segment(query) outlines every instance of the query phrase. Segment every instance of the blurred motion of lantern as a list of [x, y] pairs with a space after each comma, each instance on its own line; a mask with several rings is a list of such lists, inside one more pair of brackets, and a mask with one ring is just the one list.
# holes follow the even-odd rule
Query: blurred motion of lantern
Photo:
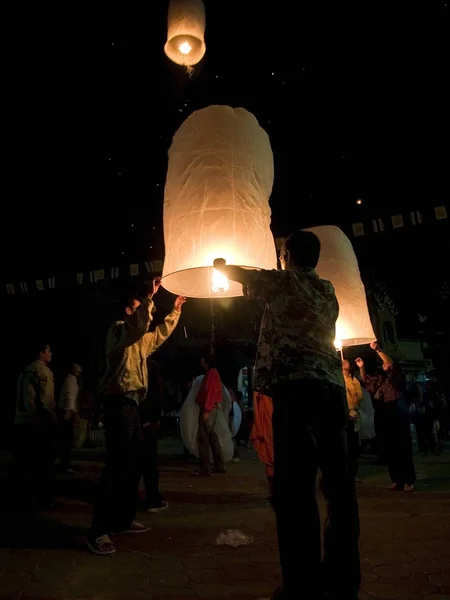
[[164, 200], [164, 225], [165, 257], [162, 284], [169, 292], [195, 298], [225, 298], [243, 295], [241, 285], [231, 281], [212, 267], [215, 258], [224, 258], [228, 264], [252, 268], [275, 269], [277, 265], [275, 245], [270, 228], [271, 213], [269, 203], [274, 177], [273, 155], [267, 133], [261, 128], [253, 114], [242, 108], [215, 105], [192, 113], [175, 134], [170, 150]]
[[318, 264], [315, 270], [322, 279], [330, 281], [334, 286], [339, 306], [339, 315], [336, 325], [336, 335], [335, 346], [339, 351], [344, 347], [366, 344], [373, 342], [376, 338], [370, 318], [368, 308], [365, 289], [361, 279], [357, 258], [354, 252], [351, 242], [341, 229], [335, 226], [321, 226], [308, 229], [319, 238], [321, 245], [321, 250]]
[[165, 53], [169, 59], [176, 63], [187, 67], [188, 71], [192, 71], [192, 66], [198, 63], [203, 57], [206, 50], [206, 46], [204, 41], [205, 23], [205, 12], [202, 0], [170, 0], [168, 15], [168, 30], [167, 41], [164, 48]]

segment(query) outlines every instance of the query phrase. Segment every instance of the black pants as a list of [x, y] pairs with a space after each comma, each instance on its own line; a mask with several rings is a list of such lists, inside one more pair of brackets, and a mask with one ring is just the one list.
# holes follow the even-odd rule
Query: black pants
[[15, 440], [12, 470], [14, 503], [16, 507], [26, 507], [33, 503], [43, 507], [48, 506], [53, 501], [54, 491], [54, 478], [55, 472], [54, 468], [55, 452], [55, 422], [49, 419], [28, 424], [15, 426]]
[[70, 419], [65, 419], [65, 411], [61, 411], [58, 415], [58, 446], [60, 462], [60, 468], [65, 471], [70, 468], [70, 458], [74, 441], [74, 419], [72, 414]]
[[209, 472], [210, 468], [210, 449], [212, 454], [214, 462], [214, 467], [219, 471], [225, 471], [225, 465], [219, 440], [215, 428], [216, 421], [220, 407], [216, 406], [210, 411], [209, 419], [204, 420], [202, 410], [199, 414], [197, 440], [199, 455], [200, 469], [205, 472]]
[[398, 484], [400, 487], [406, 484], [414, 484], [416, 480], [415, 467], [414, 469], [412, 444], [409, 415], [402, 406], [401, 401], [395, 401], [393, 402], [384, 402], [382, 409], [382, 414], [386, 454], [391, 481]]
[[355, 431], [355, 422], [349, 418], [347, 429], [348, 460], [350, 475], [354, 478], [356, 477], [358, 470], [359, 439], [359, 435], [357, 431]]
[[142, 466], [141, 468], [145, 486], [146, 500], [148, 507], [157, 507], [161, 505], [162, 500], [162, 496], [159, 490], [159, 484], [160, 474], [157, 462], [158, 461], [157, 442], [157, 435], [150, 426], [142, 428], [142, 445], [141, 456]]
[[98, 487], [98, 495], [94, 511], [91, 534], [96, 537], [116, 531], [121, 531], [127, 529], [135, 518], [139, 484], [141, 473], [141, 429], [138, 406], [134, 401], [121, 396], [111, 396], [104, 399], [104, 416], [106, 451], [105, 466]]
[[[322, 598], [325, 590], [332, 594], [333, 599], [346, 600], [356, 600], [360, 583], [359, 534], [359, 518], [354, 482], [349, 472], [347, 450], [347, 425], [348, 411], [345, 390], [318, 380], [302, 380], [279, 385], [272, 390], [273, 403], [274, 463], [273, 504], [276, 515], [279, 549], [284, 588], [283, 599], [296, 600], [300, 598], [311, 600]], [[316, 495], [315, 481], [318, 467], [322, 470], [323, 490], [327, 505], [327, 514], [324, 537], [325, 552], [323, 565], [321, 565], [321, 547], [320, 524]]]

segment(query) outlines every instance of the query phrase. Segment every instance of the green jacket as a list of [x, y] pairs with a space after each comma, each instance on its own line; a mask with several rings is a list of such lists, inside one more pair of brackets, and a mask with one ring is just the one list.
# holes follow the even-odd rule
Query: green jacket
[[26, 367], [19, 377], [17, 389], [17, 398], [15, 424], [24, 424], [37, 421], [42, 418], [53, 418], [56, 406], [54, 398], [54, 377], [52, 372], [43, 362], [36, 360]]

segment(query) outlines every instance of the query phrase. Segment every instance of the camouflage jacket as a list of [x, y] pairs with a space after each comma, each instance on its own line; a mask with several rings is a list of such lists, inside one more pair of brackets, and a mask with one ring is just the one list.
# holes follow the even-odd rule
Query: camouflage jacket
[[272, 385], [292, 380], [307, 379], [319, 379], [345, 388], [341, 364], [334, 345], [335, 335], [335, 325], [339, 312], [339, 308], [333, 286], [330, 282], [320, 279], [314, 269], [307, 268], [294, 271], [279, 271], [273, 270], [247, 271], [245, 294], [250, 298], [256, 298], [266, 303], [261, 325], [255, 368], [254, 389], [269, 392]]

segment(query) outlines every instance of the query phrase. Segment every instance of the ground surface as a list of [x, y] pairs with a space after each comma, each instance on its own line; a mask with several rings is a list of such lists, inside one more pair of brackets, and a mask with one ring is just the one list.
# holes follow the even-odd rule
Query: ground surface
[[[199, 480], [188, 477], [192, 466], [173, 454], [182, 451], [172, 443], [162, 442], [162, 487], [171, 510], [157, 515], [139, 515], [153, 527], [150, 533], [117, 540], [117, 554], [111, 557], [96, 557], [88, 553], [83, 544], [84, 529], [89, 524], [94, 483], [99, 474], [100, 463], [91, 456], [81, 455], [80, 467], [85, 471], [83, 475], [60, 479], [58, 483], [59, 502], [52, 512], [40, 517], [18, 520], [2, 509], [0, 520], [0, 598], [54, 600], [122, 600], [134, 598], [144, 600], [179, 600], [232, 598], [246, 600], [268, 597], [279, 580], [278, 561], [273, 514], [266, 499], [267, 493], [263, 469], [251, 451], [244, 451], [242, 463], [230, 466], [228, 475]], [[450, 600], [450, 457], [444, 454], [441, 458], [417, 458], [419, 483], [414, 494], [392, 493], [386, 490], [387, 478], [384, 467], [362, 466], [358, 488], [362, 526], [361, 546], [363, 573], [361, 599]], [[240, 529], [254, 537], [253, 544], [237, 549], [215, 546], [216, 536], [229, 527]]]

